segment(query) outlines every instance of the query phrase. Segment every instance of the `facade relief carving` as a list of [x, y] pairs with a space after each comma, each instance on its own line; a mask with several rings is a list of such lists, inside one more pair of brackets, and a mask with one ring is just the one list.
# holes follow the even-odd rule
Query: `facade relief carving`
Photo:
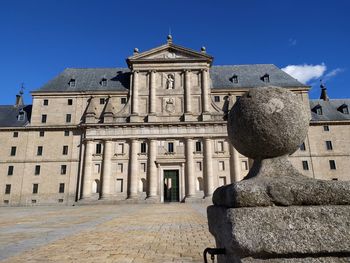
[[173, 98], [164, 98], [163, 101], [163, 111], [170, 114], [175, 113], [175, 99]]

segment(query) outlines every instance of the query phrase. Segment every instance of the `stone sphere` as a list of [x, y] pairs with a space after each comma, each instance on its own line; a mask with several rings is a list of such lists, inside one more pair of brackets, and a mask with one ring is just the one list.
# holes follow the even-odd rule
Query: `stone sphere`
[[284, 88], [274, 87], [262, 87], [251, 89], [234, 104], [228, 116], [228, 135], [229, 139], [235, 148], [242, 154], [253, 159], [262, 159], [271, 158], [288, 154], [295, 152], [305, 139], [308, 130], [310, 117], [308, 109], [302, 101], [300, 96]]

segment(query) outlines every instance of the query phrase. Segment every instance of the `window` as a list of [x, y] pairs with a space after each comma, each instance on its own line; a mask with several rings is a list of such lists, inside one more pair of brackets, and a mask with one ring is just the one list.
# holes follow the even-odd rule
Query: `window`
[[173, 142], [169, 142], [168, 145], [168, 151], [169, 153], [173, 153], [174, 151], [174, 143]]
[[262, 81], [267, 83], [270, 82], [269, 76], [270, 75], [266, 74], [262, 76], [261, 79]]
[[249, 171], [248, 161], [242, 161], [241, 165], [242, 164], [241, 168], [242, 166], [242, 169], [247, 171], [248, 169]]
[[218, 145], [216, 146], [218, 146], [218, 150], [219, 152], [223, 152], [224, 150], [224, 142], [222, 141], [218, 141]]
[[71, 87], [75, 87], [76, 85], [76, 80], [75, 79], [71, 79], [69, 82], [69, 86]]
[[5, 194], [10, 194], [11, 192], [11, 184], [6, 184], [5, 189]]
[[64, 144], [62, 154], [65, 155], [69, 154], [68, 153], [68, 147], [69, 146], [65, 145]]
[[126, 104], [127, 102], [127, 98], [126, 97], [122, 97], [121, 100], [121, 104]]
[[225, 169], [225, 165], [224, 161], [219, 161], [219, 169], [220, 171], [224, 171]]
[[48, 99], [44, 99], [43, 101], [43, 105], [46, 106], [48, 105]]
[[198, 171], [202, 171], [202, 162], [196, 162], [196, 170]]
[[61, 165], [61, 174], [64, 175], [66, 174], [67, 170], [67, 165]]
[[202, 150], [202, 146], [201, 141], [196, 141], [196, 152], [201, 152]]
[[237, 75], [233, 75], [231, 78], [231, 82], [236, 83], [238, 83], [238, 76]]
[[342, 108], [342, 113], [345, 114], [349, 114], [349, 111], [347, 106], [346, 106]]
[[116, 192], [121, 192], [119, 193], [123, 192], [123, 179], [117, 179], [116, 182]]
[[8, 171], [7, 175], [9, 176], [13, 175], [14, 167], [15, 166], [8, 166]]
[[67, 130], [65, 131], [64, 132], [64, 136], [69, 136], [69, 131]]
[[329, 126], [328, 125], [324, 125], [323, 128], [324, 131], [329, 131]]
[[102, 86], [106, 87], [107, 85], [107, 79], [106, 78], [102, 78], [101, 83], [100, 81], [101, 86]]
[[35, 204], [37, 201], [38, 200], [32, 199], [31, 202], [33, 204]]
[[18, 132], [14, 132], [13, 135], [13, 137], [16, 137], [14, 138], [18, 137]]
[[9, 200], [4, 200], [4, 202], [3, 200], [4, 204], [9, 204]]
[[34, 172], [35, 175], [39, 175], [40, 173], [41, 168], [40, 165], [36, 165], [35, 168], [35, 174]]
[[301, 147], [299, 147], [301, 151], [305, 151], [306, 149], [304, 141], [300, 146]]
[[60, 183], [59, 186], [59, 193], [64, 193], [65, 184], [64, 183]]
[[123, 173], [123, 164], [122, 163], [118, 163], [118, 171], [119, 173]]
[[124, 154], [124, 143], [119, 143], [117, 147], [117, 152], [116, 150], [117, 154]]
[[38, 192], [38, 184], [33, 184], [33, 189], [32, 193], [35, 194], [39, 193]]
[[44, 131], [40, 131], [39, 134], [40, 137], [44, 137], [45, 132]]
[[100, 173], [100, 169], [101, 165], [99, 164], [95, 164], [95, 173], [99, 174]]
[[64, 199], [58, 199], [59, 204], [60, 203], [63, 203]]
[[329, 160], [330, 169], [332, 170], [336, 170], [336, 167], [335, 160]]
[[47, 115], [45, 114], [44, 113], [41, 117], [41, 123], [46, 123], [47, 121]]
[[141, 163], [141, 172], [146, 172], [146, 163]]
[[326, 141], [326, 149], [329, 150], [333, 150], [332, 143], [331, 141]]
[[309, 170], [308, 161], [302, 161], [303, 170]]
[[67, 103], [68, 105], [72, 105], [73, 104], [73, 100], [72, 99], [68, 99]]
[[349, 112], [348, 105], [344, 104], [343, 104], [338, 108], [338, 112], [339, 111], [344, 114], [349, 114]]
[[101, 106], [103, 104], [105, 104], [105, 98], [100, 98], [100, 102]]
[[338, 178], [332, 178], [332, 180], [337, 181], [338, 181]]
[[143, 142], [140, 144], [141, 148], [141, 153], [146, 153], [146, 150], [147, 146], [146, 148], [146, 144], [147, 143]]
[[38, 146], [37, 151], [37, 156], [41, 156], [43, 152], [43, 146]]
[[220, 102], [220, 96], [214, 96], [214, 101], [216, 102]]
[[223, 186], [226, 185], [226, 177], [219, 177], [219, 186]]
[[317, 105], [314, 109], [315, 113], [318, 115], [323, 115], [322, 107], [319, 105]]
[[70, 123], [71, 121], [71, 114], [66, 114], [66, 123]]
[[10, 155], [13, 156], [17, 155], [16, 154], [16, 148], [17, 147], [13, 146], [12, 145]]
[[96, 154], [101, 154], [102, 152], [102, 146], [99, 142], [97, 145], [96, 143]]
[[22, 109], [19, 113], [18, 117], [17, 115], [17, 120], [20, 121], [24, 121], [25, 117], [25, 113]]

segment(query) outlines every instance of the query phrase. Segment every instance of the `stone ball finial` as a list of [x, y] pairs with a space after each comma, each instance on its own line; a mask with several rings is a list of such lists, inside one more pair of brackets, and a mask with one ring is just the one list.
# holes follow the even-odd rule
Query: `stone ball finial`
[[172, 43], [172, 39], [173, 39], [171, 34], [170, 33], [167, 37], [167, 41], [168, 43]]
[[242, 154], [253, 159], [266, 159], [291, 154], [297, 150], [304, 140], [307, 134], [310, 118], [305, 105], [297, 95], [290, 91], [284, 88], [274, 87], [262, 87], [260, 88], [253, 88], [250, 90], [235, 103], [230, 112], [228, 118], [228, 137], [235, 148]]
[[139, 49], [138, 48], [134, 48], [134, 53], [139, 53]]
[[204, 46], [201, 47], [201, 52], [204, 53], [206, 52], [206, 47]]

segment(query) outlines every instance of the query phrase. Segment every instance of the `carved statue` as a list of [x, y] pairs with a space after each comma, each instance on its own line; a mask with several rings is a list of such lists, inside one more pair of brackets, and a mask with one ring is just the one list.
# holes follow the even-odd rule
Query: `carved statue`
[[175, 80], [173, 75], [172, 74], [168, 74], [167, 77], [167, 89], [174, 89], [174, 84]]

